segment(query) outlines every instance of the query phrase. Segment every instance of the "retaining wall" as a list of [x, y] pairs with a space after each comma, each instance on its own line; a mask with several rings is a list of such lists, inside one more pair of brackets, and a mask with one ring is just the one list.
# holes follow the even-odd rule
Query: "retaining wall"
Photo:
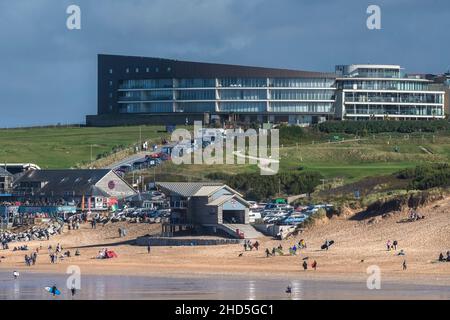
[[244, 241], [240, 239], [192, 239], [187, 238], [179, 239], [175, 238], [159, 237], [138, 237], [136, 240], [136, 245], [143, 246], [148, 246], [146, 245], [155, 246], [206, 246], [217, 245], [236, 244], [240, 244]]

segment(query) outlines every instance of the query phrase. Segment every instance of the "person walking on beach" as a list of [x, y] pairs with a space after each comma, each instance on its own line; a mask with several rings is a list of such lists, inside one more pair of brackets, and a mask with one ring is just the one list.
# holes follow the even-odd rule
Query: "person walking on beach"
[[50, 293], [54, 296], [56, 296], [56, 294], [58, 290], [55, 284], [54, 286], [52, 286]]
[[317, 267], [317, 263], [316, 260], [314, 260], [311, 266], [312, 266], [312, 267], [315, 271]]
[[393, 242], [392, 248], [393, 246], [394, 250], [397, 250], [398, 242], [399, 241], [395, 240]]
[[243, 247], [244, 245], [244, 251], [247, 251], [247, 241], [245, 241]]
[[308, 265], [306, 261], [303, 261], [303, 267], [304, 271], [306, 271], [308, 267]]
[[149, 255], [151, 252], [151, 247], [149, 243], [147, 246], [147, 251]]
[[392, 250], [391, 249], [391, 242], [389, 239], [386, 244], [387, 250], [388, 251]]
[[259, 243], [257, 240], [254, 244], [255, 249], [258, 251], [259, 247]]
[[71, 292], [72, 298], [75, 296], [76, 292], [75, 284], [72, 284], [71, 288]]
[[407, 270], [407, 267], [406, 260], [404, 260], [402, 266], [403, 270]]
[[290, 297], [292, 293], [292, 287], [291, 286], [287, 286], [286, 291], [286, 292]]
[[298, 244], [299, 249], [307, 248], [306, 243], [304, 239], [301, 239]]
[[268, 248], [267, 247], [265, 251], [266, 255], [266, 258], [268, 258], [271, 254]]

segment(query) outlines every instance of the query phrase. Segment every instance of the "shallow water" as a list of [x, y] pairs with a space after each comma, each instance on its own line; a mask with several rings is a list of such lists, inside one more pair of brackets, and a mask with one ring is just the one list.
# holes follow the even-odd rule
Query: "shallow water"
[[[381, 290], [368, 290], [365, 282], [351, 282], [320, 280], [247, 279], [227, 277], [184, 278], [176, 277], [167, 278], [159, 277], [114, 276], [86, 275], [81, 277], [81, 288], [73, 298], [66, 286], [67, 274], [42, 274], [22, 272], [18, 280], [14, 280], [11, 273], [0, 272], [0, 300], [11, 299], [39, 299], [44, 300], [59, 299], [97, 299], [172, 299], [235, 299], [240, 300], [263, 299], [445, 299], [450, 300], [450, 286], [435, 286], [383, 283]], [[56, 285], [62, 293], [60, 296], [54, 297], [44, 290], [44, 287]], [[291, 284], [292, 292], [290, 296], [285, 293], [286, 286]]]

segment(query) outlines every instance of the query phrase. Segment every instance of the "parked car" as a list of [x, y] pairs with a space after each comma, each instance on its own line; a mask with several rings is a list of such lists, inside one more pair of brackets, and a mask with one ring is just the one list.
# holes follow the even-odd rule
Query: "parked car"
[[262, 218], [261, 213], [261, 212], [250, 210], [249, 213], [249, 221], [250, 223], [254, 223], [257, 220]]
[[156, 159], [160, 158], [161, 153], [159, 152], [157, 153], [153, 153], [149, 155], [146, 155], [145, 158], [147, 159], [151, 158], [149, 159]]
[[166, 153], [162, 153], [161, 156], [161, 160], [165, 161], [169, 161], [171, 160], [171, 156], [170, 155]]
[[121, 167], [116, 168], [116, 170], [123, 171], [125, 173], [131, 170], [132, 168], [132, 166], [128, 164], [124, 164], [124, 165], [119, 166]]
[[145, 160], [140, 160], [133, 162], [133, 165], [132, 165], [134, 169], [141, 169], [145, 167], [146, 167], [147, 163]]
[[279, 221], [284, 225], [297, 225], [305, 221], [308, 217], [307, 215], [301, 214], [293, 214]]

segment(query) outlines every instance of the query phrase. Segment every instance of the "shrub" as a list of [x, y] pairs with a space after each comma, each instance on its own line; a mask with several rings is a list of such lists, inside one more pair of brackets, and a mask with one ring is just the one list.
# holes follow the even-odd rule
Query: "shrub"
[[436, 164], [424, 165], [418, 166], [415, 168], [402, 170], [396, 175], [400, 179], [411, 179], [409, 187], [411, 189], [415, 189], [424, 190], [436, 187], [450, 187], [450, 165], [447, 163], [438, 163]]
[[327, 133], [341, 133], [363, 135], [387, 132], [409, 133], [416, 132], [435, 132], [445, 130], [450, 130], [450, 123], [446, 120], [420, 121], [413, 121], [409, 120], [405, 121], [378, 121], [374, 120], [360, 121], [351, 121], [348, 120], [344, 121], [329, 121], [318, 124], [316, 127], [319, 131]]
[[292, 145], [299, 142], [305, 136], [305, 132], [303, 128], [298, 126], [281, 126], [279, 129], [279, 140], [280, 145]]
[[258, 173], [247, 173], [236, 175], [229, 175], [225, 173], [216, 173], [208, 174], [207, 177], [209, 179], [222, 181], [231, 187], [245, 194], [246, 198], [253, 200], [261, 200], [273, 197], [279, 193], [291, 195], [295, 194], [312, 193], [316, 187], [319, 184], [322, 177], [319, 173], [313, 172], [307, 172], [305, 173], [282, 173], [270, 176], [262, 176]]

